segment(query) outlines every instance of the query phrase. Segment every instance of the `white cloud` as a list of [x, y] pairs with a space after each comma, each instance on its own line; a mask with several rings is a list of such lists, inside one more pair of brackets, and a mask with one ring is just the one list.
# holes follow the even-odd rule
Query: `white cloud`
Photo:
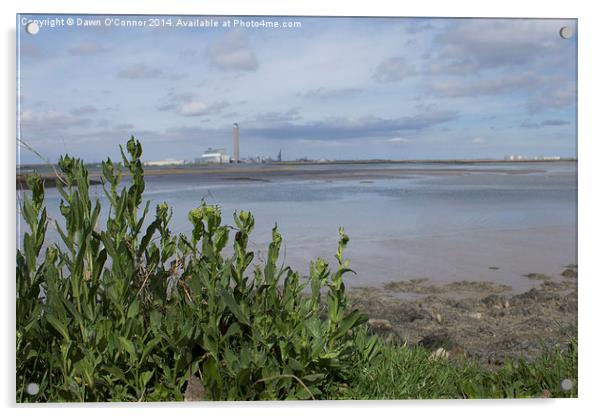
[[123, 69], [118, 73], [118, 77], [122, 78], [131, 79], [143, 79], [158, 78], [164, 75], [160, 69], [152, 67], [142, 63], [131, 65]]
[[487, 140], [481, 137], [477, 137], [472, 140], [473, 145], [474, 144], [486, 144], [487, 142]]
[[246, 37], [237, 31], [228, 33], [228, 34], [209, 47], [208, 52], [210, 63], [215, 68], [226, 71], [254, 71], [258, 68], [259, 64], [254, 52], [251, 48]]
[[210, 104], [194, 99], [183, 103], [178, 106], [176, 110], [178, 114], [185, 116], [195, 116], [206, 115], [219, 112], [224, 108], [228, 106], [228, 103], [223, 101]]
[[400, 137], [397, 137], [393, 138], [386, 140], [391, 143], [406, 143], [410, 141], [409, 139]]
[[382, 61], [375, 70], [373, 77], [377, 82], [383, 82], [381, 83], [400, 81], [407, 77], [415, 74], [415, 69], [408, 63], [404, 57], [391, 57]]

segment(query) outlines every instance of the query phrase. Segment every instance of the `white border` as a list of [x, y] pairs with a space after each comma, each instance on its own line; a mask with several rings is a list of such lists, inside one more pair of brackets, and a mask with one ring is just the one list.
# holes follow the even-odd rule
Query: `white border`
[[[2, 192], [3, 198], [0, 228], [3, 234], [0, 264], [4, 266], [2, 277], [2, 342], [2, 369], [1, 384], [2, 404], [16, 411], [14, 404], [14, 358], [15, 186], [15, 55], [15, 13], [205, 14], [298, 15], [489, 17], [541, 17], [578, 18], [579, 38], [579, 244], [580, 292], [579, 301], [579, 371], [579, 400], [551, 400], [544, 403], [537, 400], [493, 401], [476, 401], [334, 402], [283, 404], [273, 403], [233, 403], [211, 404], [194, 407], [187, 405], [142, 405], [119, 409], [114, 406], [85, 406], [86, 413], [103, 414], [107, 412], [157, 414], [173, 406], [178, 413], [232, 412], [246, 415], [327, 413], [338, 412], [363, 414], [373, 408], [396, 415], [400, 412], [422, 413], [503, 414], [519, 411], [544, 412], [551, 414], [575, 414], [594, 406], [599, 395], [602, 354], [600, 332], [600, 308], [595, 307], [600, 293], [602, 277], [599, 268], [600, 242], [600, 194], [599, 173], [596, 168], [600, 163], [600, 110], [599, 97], [601, 93], [599, 76], [602, 72], [600, 61], [601, 22], [599, 13], [585, 2], [563, 1], [527, 2], [523, 0], [509, 0], [494, 2], [462, 0], [444, 1], [424, 0], [398, 3], [376, 0], [358, 2], [313, 0], [294, 2], [253, 0], [214, 1], [156, 0], [114, 0], [75, 2], [64, 0], [45, 1], [41, 0], [5, 1], [1, 3], [2, 36], [2, 94], [4, 106], [1, 114], [4, 137], [2, 144]], [[82, 413], [78, 405], [20, 408], [27, 413], [36, 410], [49, 414]]]

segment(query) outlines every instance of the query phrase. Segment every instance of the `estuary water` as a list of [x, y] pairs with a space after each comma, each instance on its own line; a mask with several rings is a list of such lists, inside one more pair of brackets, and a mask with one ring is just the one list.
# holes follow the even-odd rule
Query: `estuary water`
[[[254, 172], [252, 167], [234, 177], [209, 177], [205, 174], [147, 175], [145, 196], [151, 200], [151, 215], [157, 202], [167, 202], [173, 209], [172, 232], [191, 233], [186, 214], [203, 200], [222, 207], [224, 223], [233, 224], [232, 215], [235, 210], [250, 210], [255, 217], [256, 225], [249, 245], [259, 258], [264, 257], [270, 240], [272, 228], [276, 222], [284, 238], [282, 261], [304, 274], [308, 272], [309, 261], [320, 256], [334, 265], [339, 227], [344, 227], [351, 240], [345, 255], [358, 275], [347, 275], [347, 285], [380, 287], [386, 282], [422, 278], [441, 283], [464, 280], [491, 281], [511, 285], [516, 292], [522, 292], [541, 283], [524, 277], [526, 273], [544, 273], [558, 279], [566, 264], [577, 263], [577, 162], [550, 162], [546, 163], [452, 164], [361, 164], [337, 165], [333, 175], [333, 165], [287, 166], [286, 174]], [[60, 218], [57, 189], [48, 189], [46, 199], [50, 218]], [[103, 201], [104, 197], [99, 185], [92, 192]], [[56, 232], [49, 230], [49, 240], [57, 239]], [[18, 238], [26, 231], [19, 229]]]

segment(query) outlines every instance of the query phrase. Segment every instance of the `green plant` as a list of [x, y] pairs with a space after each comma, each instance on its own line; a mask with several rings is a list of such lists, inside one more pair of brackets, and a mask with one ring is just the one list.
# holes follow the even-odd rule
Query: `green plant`
[[[59, 161], [62, 223], [55, 224], [61, 240], [48, 245], [42, 255], [48, 223], [45, 206], [43, 181], [36, 173], [27, 179], [31, 195], [23, 198], [23, 217], [30, 230], [24, 237], [22, 250], [17, 250], [17, 401], [93, 401], [182, 400], [190, 376], [199, 374], [205, 389], [204, 398], [217, 400], [300, 399], [328, 397], [350, 381], [355, 364], [371, 360], [378, 352], [375, 339], [358, 330], [368, 318], [347, 308], [343, 276], [351, 271], [342, 255], [349, 239], [341, 228], [334, 272], [321, 257], [311, 263], [309, 276], [305, 279], [290, 268], [277, 266], [283, 238], [275, 225], [265, 264], [253, 264], [254, 256], [247, 246], [254, 224], [253, 216], [245, 210], [234, 214], [234, 227], [223, 224], [219, 207], [203, 203], [189, 213], [192, 235], [174, 235], [168, 230], [173, 211], [163, 202], [156, 206], [154, 219], [149, 219], [150, 202], [142, 203], [145, 184], [141, 159], [142, 145], [132, 137], [122, 154], [122, 164], [115, 164], [109, 159], [102, 163], [102, 179], [108, 207], [90, 199], [89, 173], [81, 160], [64, 155]], [[29, 396], [25, 386], [32, 382], [39, 384], [39, 394]], [[233, 255], [223, 254], [233, 228]], [[121, 186], [122, 166], [128, 171], [129, 185]]]
[[[400, 346], [380, 338], [376, 340], [378, 355], [364, 362], [359, 361], [348, 389], [330, 398], [386, 400], [401, 399], [502, 398], [577, 397], [578, 389], [578, 380], [577, 340], [571, 340], [567, 349], [547, 349], [541, 356], [529, 361], [524, 360], [508, 361], [498, 367], [486, 367], [471, 358], [457, 357], [451, 360], [441, 359], [433, 359], [432, 352], [419, 346]], [[562, 387], [562, 380], [570, 380], [572, 385], [568, 390]]]

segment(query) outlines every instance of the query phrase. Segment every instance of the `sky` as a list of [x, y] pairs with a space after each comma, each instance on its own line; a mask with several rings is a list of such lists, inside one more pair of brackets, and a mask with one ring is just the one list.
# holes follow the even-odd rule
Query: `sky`
[[[208, 148], [223, 148], [232, 155], [232, 124], [240, 124], [240, 157], [276, 156], [281, 149], [284, 161], [305, 157], [316, 159], [459, 159], [502, 158], [508, 155], [577, 157], [576, 118], [577, 20], [539, 19], [488, 19], [252, 17], [17, 15], [18, 136], [51, 162], [66, 153], [92, 163], [120, 155], [117, 147], [133, 135], [144, 144], [143, 160], [180, 159], [193, 160]], [[20, 163], [40, 163], [40, 158], [23, 147], [19, 153]], [[41, 30], [35, 35], [27, 34], [24, 24], [36, 19]], [[558, 33], [566, 25], [574, 34], [566, 40]], [[290, 27], [261, 27], [262, 22]], [[207, 21], [218, 26], [198, 27]], [[96, 26], [85, 26], [83, 22], [100, 23]], [[234, 26], [236, 20], [250, 27]]]

